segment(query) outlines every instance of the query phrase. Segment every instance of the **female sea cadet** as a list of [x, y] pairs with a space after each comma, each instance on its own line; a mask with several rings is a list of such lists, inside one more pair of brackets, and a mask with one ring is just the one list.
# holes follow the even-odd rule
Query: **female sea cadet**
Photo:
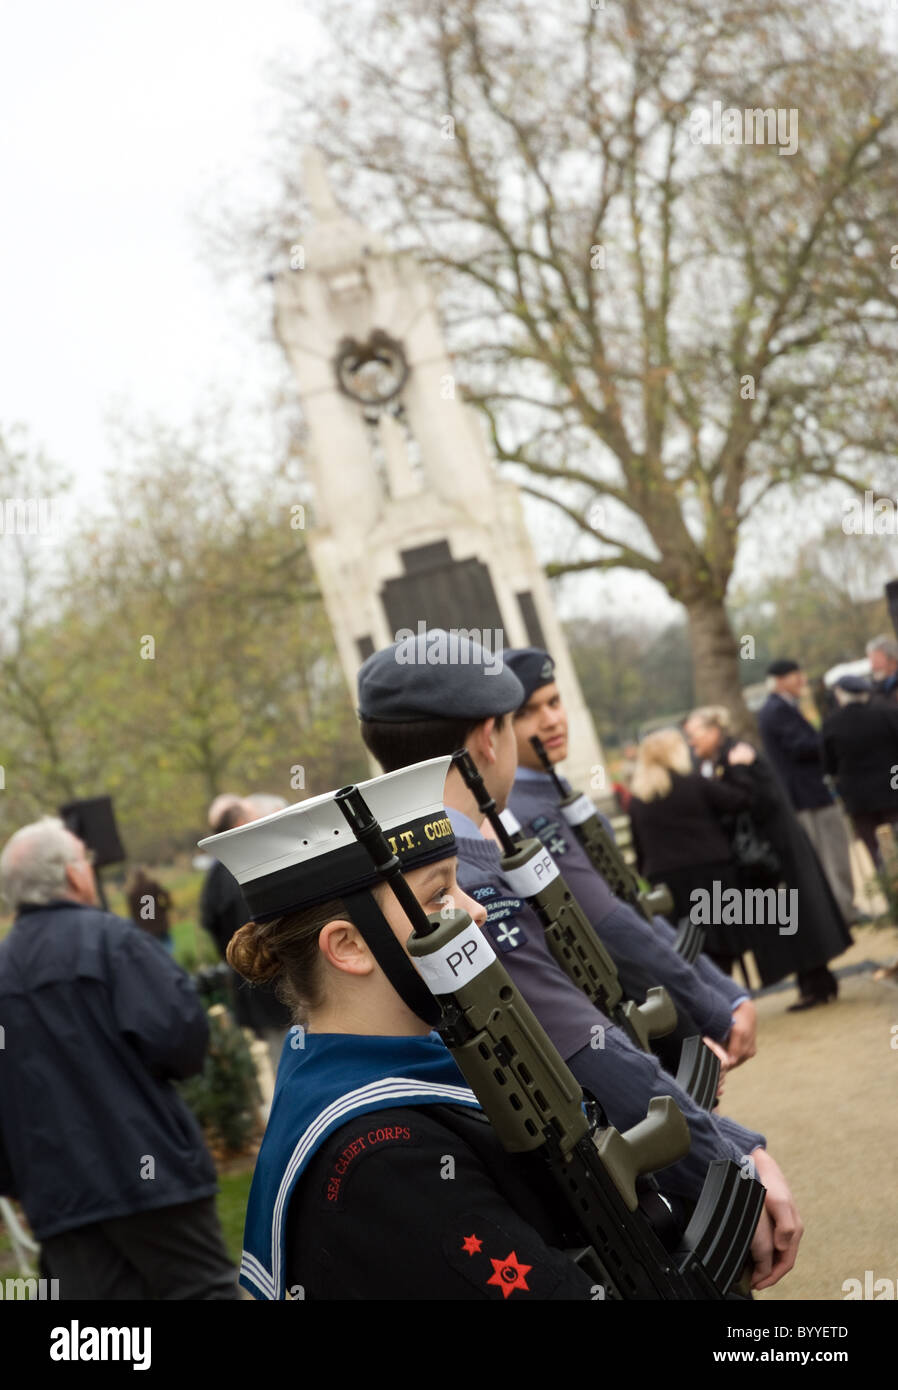
[[[591, 1299], [592, 1281], [561, 1249], [563, 1221], [552, 1179], [524, 1157], [506, 1154], [446, 1047], [420, 1014], [432, 1016], [433, 1000], [404, 950], [411, 924], [352, 833], [331, 793], [200, 842], [239, 880], [254, 919], [234, 934], [227, 951], [229, 962], [251, 982], [275, 981], [297, 1020], [282, 1053], [271, 1112], [255, 1170], [248, 1206], [240, 1282], [259, 1299]], [[391, 840], [412, 891], [426, 912], [438, 912], [448, 898], [481, 925], [486, 910], [462, 893], [456, 883], [455, 841], [441, 800], [449, 758], [439, 758], [360, 784], [366, 801]]]

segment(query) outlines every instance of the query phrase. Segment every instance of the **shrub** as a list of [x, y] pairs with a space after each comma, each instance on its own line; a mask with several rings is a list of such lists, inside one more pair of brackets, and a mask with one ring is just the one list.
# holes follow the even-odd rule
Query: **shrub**
[[261, 1100], [253, 1058], [242, 1030], [238, 1028], [224, 1005], [216, 1004], [209, 1009], [210, 1042], [202, 1073], [179, 1084], [179, 1090], [202, 1126], [210, 1146], [219, 1158], [245, 1153], [257, 1137], [260, 1126], [259, 1107]]

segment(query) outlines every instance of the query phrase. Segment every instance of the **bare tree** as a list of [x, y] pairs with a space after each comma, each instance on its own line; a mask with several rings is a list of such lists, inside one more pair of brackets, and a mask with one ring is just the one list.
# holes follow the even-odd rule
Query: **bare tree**
[[62, 470], [29, 442], [23, 430], [13, 426], [0, 433], [0, 787], [4, 788], [3, 807], [22, 819], [75, 794], [78, 771], [78, 750], [70, 735], [71, 711], [83, 687], [92, 658], [89, 651], [54, 631], [53, 615], [58, 616], [66, 586], [64, 560], [65, 506], [69, 481]]
[[280, 73], [293, 105], [280, 158], [285, 194], [275, 217], [278, 262], [301, 230], [304, 208], [297, 151], [303, 140], [317, 143], [336, 172], [343, 201], [358, 218], [420, 254], [439, 276], [451, 346], [463, 368], [469, 397], [483, 412], [497, 457], [530, 492], [567, 518], [573, 542], [547, 569], [551, 575], [629, 567], [650, 575], [687, 609], [698, 700], [725, 702], [747, 721], [725, 600], [743, 524], [775, 488], [835, 481], [861, 491], [898, 443], [898, 409], [888, 371], [898, 343], [894, 203], [898, 171], [898, 64], [870, 12], [813, 0], [707, 5], [706, 0], [578, 0], [389, 0], [367, 10], [345, 0], [329, 0], [321, 14], [333, 37], [333, 56], [312, 74]]

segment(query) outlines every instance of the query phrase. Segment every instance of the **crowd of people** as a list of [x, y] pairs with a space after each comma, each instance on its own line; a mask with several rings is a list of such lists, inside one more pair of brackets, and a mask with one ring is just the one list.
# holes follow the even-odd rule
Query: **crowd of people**
[[[672, 1096], [689, 1127], [689, 1150], [653, 1176], [676, 1230], [683, 1233], [714, 1160], [727, 1159], [756, 1174], [766, 1192], [751, 1247], [750, 1287], [769, 1288], [792, 1269], [803, 1230], [788, 1184], [758, 1130], [698, 1104], [673, 1076], [683, 1042], [699, 1035], [726, 1071], [750, 1063], [758, 1043], [751, 992], [730, 973], [734, 959], [750, 948], [765, 984], [796, 972], [802, 1009], [833, 998], [838, 987], [828, 965], [850, 942], [836, 810], [823, 771], [832, 771], [853, 815], [892, 819], [890, 799], [850, 803], [867, 730], [893, 728], [896, 679], [865, 701], [850, 686], [822, 740], [798, 709], [802, 675], [794, 663], [776, 662], [760, 723], [765, 754], [732, 737], [726, 710], [696, 709], [683, 727], [645, 738], [636, 763], [630, 804], [635, 848], [644, 877], [671, 889], [673, 918], [650, 917], [616, 895], [559, 809], [558, 790], [530, 743], [536, 733], [554, 765], [567, 754], [567, 718], [550, 654], [534, 647], [507, 652], [498, 674], [468, 638], [462, 660], [438, 667], [395, 644], [369, 657], [359, 672], [360, 738], [384, 771], [363, 789], [388, 831], [413, 894], [429, 913], [449, 903], [468, 912], [604, 1123], [624, 1132], [642, 1121], [655, 1097]], [[277, 1087], [252, 1184], [240, 1281], [255, 1298], [595, 1298], [595, 1281], [566, 1254], [569, 1233], [537, 1172], [504, 1150], [431, 1021], [433, 1001], [406, 951], [411, 924], [351, 839], [332, 792], [291, 806], [236, 796], [215, 799], [203, 848], [215, 858], [202, 890], [201, 919], [242, 981], [244, 1019], [278, 1054]], [[197, 1125], [171, 1083], [200, 1069], [209, 1031], [194, 985], [157, 939], [99, 908], [87, 847], [55, 820], [49, 817], [14, 834], [0, 857], [0, 882], [17, 918], [0, 949], [0, 1193], [18, 1198], [42, 1247], [42, 1272], [60, 1280], [61, 1298], [234, 1298], [238, 1295], [214, 1211], [215, 1172]], [[465, 747], [496, 805], [545, 846], [613, 963], [625, 999], [640, 1005], [660, 985], [676, 1006], [676, 1029], [644, 1050], [584, 992], [549, 949], [540, 917], [505, 867], [494, 831], [449, 755]], [[797, 891], [798, 919], [751, 935], [720, 913], [707, 926], [706, 950], [692, 962], [677, 949], [677, 920], [692, 913], [697, 890], [713, 897], [772, 887]], [[133, 911], [157, 890], [145, 880], [133, 884]]]
[[[627, 801], [638, 868], [653, 883], [664, 882], [673, 894], [676, 918], [692, 917], [704, 894], [717, 905], [717, 918], [705, 922], [707, 952], [727, 972], [750, 950], [766, 987], [794, 973], [800, 990], [792, 1012], [815, 1007], [837, 997], [838, 983], [827, 964], [850, 945], [849, 925], [863, 919], [855, 904], [849, 833], [836, 793], [876, 867], [883, 861], [876, 829], [898, 821], [898, 643], [879, 637], [868, 647], [874, 679], [845, 675], [834, 684], [834, 704], [818, 731], [799, 707], [807, 688], [806, 675], [795, 660], [777, 660], [768, 668], [768, 696], [758, 715], [763, 753], [744, 740], [733, 739], [730, 712], [722, 706], [694, 710], [681, 726], [648, 734], [637, 749]], [[739, 910], [734, 894], [767, 893], [772, 915], [765, 921]], [[780, 889], [794, 893], [794, 920], [782, 921]]]

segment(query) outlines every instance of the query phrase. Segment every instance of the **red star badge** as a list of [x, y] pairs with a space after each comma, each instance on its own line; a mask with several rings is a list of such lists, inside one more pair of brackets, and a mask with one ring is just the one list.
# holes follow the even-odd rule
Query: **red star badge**
[[491, 1259], [494, 1271], [492, 1276], [487, 1280], [487, 1285], [496, 1285], [502, 1288], [503, 1298], [507, 1299], [514, 1290], [530, 1291], [525, 1276], [533, 1267], [519, 1263], [516, 1254], [513, 1250], [504, 1260]]
[[482, 1247], [482, 1241], [473, 1234], [470, 1236], [466, 1237], [463, 1243], [463, 1250], [471, 1256], [475, 1253], [479, 1253]]

